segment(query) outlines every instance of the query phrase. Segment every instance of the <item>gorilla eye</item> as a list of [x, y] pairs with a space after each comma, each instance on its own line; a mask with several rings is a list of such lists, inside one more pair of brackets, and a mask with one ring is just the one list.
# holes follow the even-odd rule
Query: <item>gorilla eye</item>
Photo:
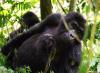
[[75, 21], [73, 21], [72, 24], [78, 26], [78, 23]]
[[73, 59], [70, 63], [71, 67], [75, 66], [75, 62], [76, 63]]
[[76, 21], [72, 21], [74, 22], [71, 22], [71, 25], [73, 29], [79, 29], [79, 25]]

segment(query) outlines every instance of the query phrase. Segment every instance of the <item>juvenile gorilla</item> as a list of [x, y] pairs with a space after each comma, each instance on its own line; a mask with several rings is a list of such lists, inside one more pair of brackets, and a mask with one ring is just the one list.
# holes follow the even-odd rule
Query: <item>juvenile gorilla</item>
[[20, 28], [16, 30], [11, 33], [10, 32], [10, 37], [11, 39], [18, 35], [19, 34], [23, 32], [25, 32], [23, 31], [28, 29], [37, 23], [39, 23], [40, 22], [38, 18], [33, 12], [29, 11], [27, 12], [26, 13], [22, 15], [20, 22], [21, 26]]
[[[2, 49], [2, 53], [7, 56], [12, 49], [18, 48], [27, 38], [24, 37], [27, 37], [27, 35], [29, 35], [31, 32], [29, 28], [30, 28], [40, 22], [38, 18], [33, 12], [30, 12], [30, 11], [27, 12], [24, 15], [22, 15], [21, 20], [20, 19], [21, 27], [19, 29], [12, 32], [12, 33], [10, 33], [10, 38], [12, 39], [8, 41], [8, 43], [1, 48], [4, 48]], [[25, 26], [29, 29], [26, 32], [23, 32], [25, 28]], [[20, 35], [17, 35], [18, 33], [20, 33]], [[30, 35], [32, 36], [33, 34]], [[25, 38], [25, 39], [24, 38]]]
[[[33, 27], [25, 34], [24, 34], [22, 35], [26, 35], [25, 38], [22, 38], [24, 36], [17, 37], [17, 38], [14, 42], [14, 45], [12, 46], [11, 44], [12, 40], [8, 45], [10, 46], [5, 46], [5, 48], [8, 47], [8, 48], [13, 47], [16, 47], [16, 45], [15, 43], [17, 42], [16, 40], [22, 39], [22, 41], [26, 39], [27, 39], [20, 47], [19, 48], [15, 54], [15, 55], [12, 62], [13, 68], [22, 67], [25, 65], [30, 67], [32, 71], [32, 73], [36, 73], [41, 70], [44, 71], [44, 69], [48, 60], [49, 55], [52, 50], [56, 49], [56, 53], [54, 59], [51, 61], [48, 73], [49, 73], [50, 70], [53, 70], [54, 72], [55, 73], [77, 73], [78, 68], [80, 64], [81, 58], [81, 45], [80, 41], [76, 40], [73, 35], [71, 31], [73, 31], [73, 33], [77, 34], [77, 35], [81, 41], [82, 40], [85, 28], [85, 25], [86, 21], [83, 17], [83, 16], [78, 13], [73, 12], [71, 13], [70, 13], [65, 16], [63, 16], [59, 14], [53, 14], [47, 17], [44, 21], [39, 24], [41, 25], [37, 25]], [[65, 28], [65, 24], [62, 18], [63, 17], [68, 26], [70, 30], [68, 30]], [[32, 30], [34, 35], [32, 37]], [[35, 34], [35, 30], [37, 31]], [[26, 34], [30, 34], [27, 36]], [[30, 38], [28, 39], [26, 38]], [[4, 49], [3, 47], [2, 49]]]
[[[3, 47], [2, 52], [3, 54], [7, 56], [7, 60], [9, 63], [12, 62], [12, 59], [15, 51], [13, 50], [18, 49], [20, 45], [25, 41], [23, 40], [23, 42], [19, 45], [15, 47], [11, 47], [11, 46], [15, 46], [13, 45], [13, 42], [10, 45], [8, 44], [9, 42], [12, 41], [14, 38], [16, 38], [17, 36], [20, 36], [22, 32], [23, 33], [23, 32], [25, 33], [24, 30], [28, 30], [31, 27], [40, 22], [38, 18], [33, 12], [30, 11], [27, 12], [21, 16], [20, 24], [21, 24], [21, 27], [20, 28], [12, 32], [12, 33], [11, 32], [9, 37], [10, 37], [10, 40], [8, 41], [8, 43], [7, 43], [8, 45], [6, 45]], [[21, 40], [19, 39], [18, 42], [15, 42], [17, 44], [20, 43]], [[26, 31], [27, 32], [27, 31]], [[15, 39], [16, 40], [16, 39]], [[8, 47], [7, 46], [8, 46]], [[10, 47], [11, 47], [11, 48]]]

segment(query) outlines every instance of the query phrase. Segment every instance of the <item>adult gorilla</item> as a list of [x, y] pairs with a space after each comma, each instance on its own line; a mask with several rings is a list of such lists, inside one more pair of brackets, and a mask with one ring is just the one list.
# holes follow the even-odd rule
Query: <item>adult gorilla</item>
[[[53, 14], [47, 17], [44, 21], [39, 24], [33, 27], [38, 27], [36, 28], [31, 28], [31, 29], [32, 31], [30, 31], [26, 33], [31, 35], [30, 36], [28, 35], [29, 38], [17, 49], [17, 51], [13, 57], [12, 64], [13, 68], [22, 67], [25, 65], [30, 67], [32, 71], [32, 73], [36, 73], [41, 70], [44, 71], [46, 64], [48, 61], [49, 56], [52, 51], [56, 50], [56, 52], [55, 56], [51, 62], [50, 65], [48, 72], [49, 73], [50, 73], [50, 70], [53, 70], [54, 72], [55, 73], [77, 73], [78, 68], [80, 64], [81, 58], [81, 45], [80, 41], [82, 40], [85, 28], [85, 25], [86, 21], [83, 17], [83, 16], [78, 13], [74, 12], [70, 13], [65, 16], [63, 16], [59, 14]], [[65, 29], [66, 23], [69, 28], [70, 29]], [[77, 37], [79, 40], [76, 39], [75, 35], [77, 35]], [[31, 34], [34, 30], [33, 35]], [[15, 45], [12, 46], [16, 46], [16, 43]], [[27, 37], [27, 35], [26, 36], [23, 37]], [[12, 41], [15, 42], [17, 41]], [[35, 33], [35, 29], [36, 31]], [[5, 47], [7, 47], [6, 45]], [[5, 49], [4, 47], [3, 49]], [[22, 39], [23, 41], [23, 38]], [[9, 51], [10, 53], [10, 50]]]

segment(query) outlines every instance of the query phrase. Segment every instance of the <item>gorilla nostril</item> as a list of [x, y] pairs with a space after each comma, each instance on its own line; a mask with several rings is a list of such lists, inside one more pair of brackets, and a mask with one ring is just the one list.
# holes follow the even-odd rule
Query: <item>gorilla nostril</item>
[[73, 34], [69, 34], [70, 39], [73, 40], [74, 38]]
[[73, 34], [70, 34], [70, 37], [74, 38]]

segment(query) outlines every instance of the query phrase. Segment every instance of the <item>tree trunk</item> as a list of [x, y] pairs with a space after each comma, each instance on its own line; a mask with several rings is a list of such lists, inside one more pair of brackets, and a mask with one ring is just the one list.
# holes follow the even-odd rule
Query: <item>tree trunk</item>
[[42, 21], [44, 18], [47, 18], [45, 17], [52, 13], [52, 7], [51, 0], [40, 0], [40, 4], [41, 16]]
[[75, 8], [76, 0], [70, 0], [69, 11], [70, 12], [76, 11], [75, 10]]

